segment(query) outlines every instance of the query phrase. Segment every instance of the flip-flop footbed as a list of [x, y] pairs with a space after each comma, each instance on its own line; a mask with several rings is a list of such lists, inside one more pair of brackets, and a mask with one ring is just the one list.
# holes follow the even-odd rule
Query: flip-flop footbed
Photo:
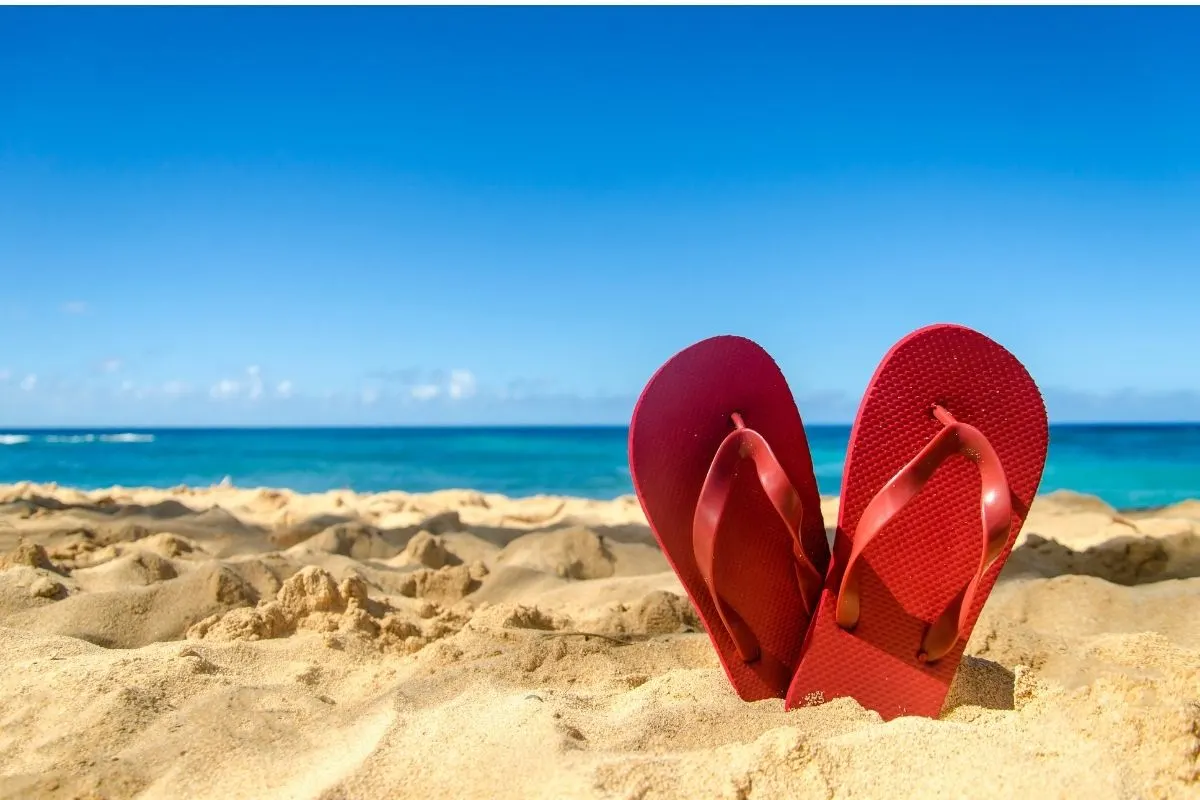
[[[751, 700], [783, 696], [799, 655], [816, 595], [804, 598], [796, 582], [791, 533], [765, 494], [753, 464], [746, 460], [738, 463], [718, 532], [714, 569], [721, 594], [755, 634], [765, 657], [747, 664], [739, 656], [698, 567], [694, 549], [693, 526], [700, 492], [718, 449], [734, 427], [731, 416], [739, 413], [746, 426], [763, 436], [797, 494], [803, 514], [798, 538], [820, 577], [828, 564], [828, 548], [817, 487], [803, 424], [786, 381], [772, 358], [760, 346], [742, 337], [720, 336], [697, 343], [674, 356], [650, 379], [635, 408], [629, 436], [629, 461], [636, 492], [657, 540], [695, 606], [729, 678], [741, 698]], [[776, 674], [782, 664], [787, 674]]]
[[[960, 326], [936, 325], [912, 333], [892, 348], [874, 374], [853, 427], [846, 463], [833, 557], [796, 674], [787, 696], [788, 708], [849, 696], [888, 719], [903, 715], [938, 716], [976, 620], [1021, 527], [1040, 480], [1046, 456], [1048, 429], [1043, 401], [1033, 380], [1012, 354], [983, 335]], [[1011, 490], [1012, 526], [1000, 555], [983, 574], [956, 643], [943, 657], [923, 664], [919, 656], [925, 631], [977, 572], [981, 555], [981, 470], [969, 458], [953, 457], [941, 464], [920, 492], [878, 534], [860, 556], [859, 617], [850, 631], [838, 626], [835, 615], [839, 589], [859, 521], [872, 498], [944, 428], [930, 411], [937, 405], [947, 410], [957, 420], [979, 429], [998, 455]]]

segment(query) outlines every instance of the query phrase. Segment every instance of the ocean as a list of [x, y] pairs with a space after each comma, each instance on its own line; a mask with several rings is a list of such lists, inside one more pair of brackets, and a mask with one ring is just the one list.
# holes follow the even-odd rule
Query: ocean
[[[204, 486], [227, 480], [242, 487], [272, 486], [308, 492], [342, 488], [364, 491], [400, 490], [418, 492], [449, 488], [469, 488], [515, 496], [558, 494], [606, 499], [633, 492], [626, 459], [626, 429], [622, 427], [552, 428], [425, 428], [66, 430], [0, 430], [0, 484], [29, 480], [90, 489], [115, 485], [169, 487], [181, 484]], [[1154, 507], [1200, 496], [1200, 425], [1052, 425], [1050, 454], [1040, 491], [1067, 489], [1097, 495], [1118, 508]], [[808, 434], [820, 488], [823, 494], [838, 494], [849, 426], [808, 426]]]

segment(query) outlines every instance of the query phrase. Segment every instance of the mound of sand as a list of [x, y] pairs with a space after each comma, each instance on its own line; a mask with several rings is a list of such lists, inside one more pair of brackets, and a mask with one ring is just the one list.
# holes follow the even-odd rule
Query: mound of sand
[[[886, 723], [848, 698], [785, 714], [781, 701], [740, 702], [729, 687], [694, 613], [631, 497], [605, 503], [561, 497], [518, 500], [472, 492], [301, 495], [281, 489], [126, 489], [92, 492], [23, 484], [0, 489], [0, 797], [324, 798], [381, 797], [552, 798], [1038, 796], [1112, 798], [1200, 798], [1200, 503], [1122, 515], [1094, 498], [1064, 493], [1038, 499], [1008, 566], [977, 627], [940, 720], [905, 718]], [[831, 521], [836, 499], [822, 504]]]

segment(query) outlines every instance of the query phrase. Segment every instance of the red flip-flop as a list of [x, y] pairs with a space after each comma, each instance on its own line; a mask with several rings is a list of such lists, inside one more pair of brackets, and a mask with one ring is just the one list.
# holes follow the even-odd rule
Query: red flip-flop
[[734, 688], [744, 701], [783, 696], [790, 683], [828, 561], [828, 546], [820, 509], [820, 499], [802, 421], [784, 377], [770, 356], [758, 345], [741, 337], [721, 336], [702, 341], [676, 354], [651, 377], [635, 408], [629, 435], [629, 462], [635, 490], [657, 540], [695, 606]]
[[1048, 429], [1043, 400], [1033, 380], [1014, 356], [985, 336], [963, 327], [937, 324], [911, 333], [892, 348], [874, 374], [852, 429], [832, 562], [786, 703], [787, 709], [849, 696], [888, 719], [903, 715], [938, 716], [976, 620], [1020, 529], [1041, 478], [1047, 450]]

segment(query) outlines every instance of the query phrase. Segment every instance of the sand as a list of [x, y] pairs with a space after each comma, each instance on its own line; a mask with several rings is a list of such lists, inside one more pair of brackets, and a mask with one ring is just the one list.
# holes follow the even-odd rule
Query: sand
[[[555, 497], [514, 500], [472, 492], [301, 495], [281, 490], [197, 489], [80, 491], [25, 484], [0, 487], [0, 797], [427, 798], [856, 798], [951, 797], [1200, 798], [1200, 501], [1124, 516], [1089, 496], [1061, 494], [1039, 498], [973, 638], [940, 720], [902, 718], [886, 724], [848, 698], [785, 714], [781, 701], [739, 702], [632, 498], [603, 502]], [[824, 501], [826, 520], [836, 519], [836, 498]]]

